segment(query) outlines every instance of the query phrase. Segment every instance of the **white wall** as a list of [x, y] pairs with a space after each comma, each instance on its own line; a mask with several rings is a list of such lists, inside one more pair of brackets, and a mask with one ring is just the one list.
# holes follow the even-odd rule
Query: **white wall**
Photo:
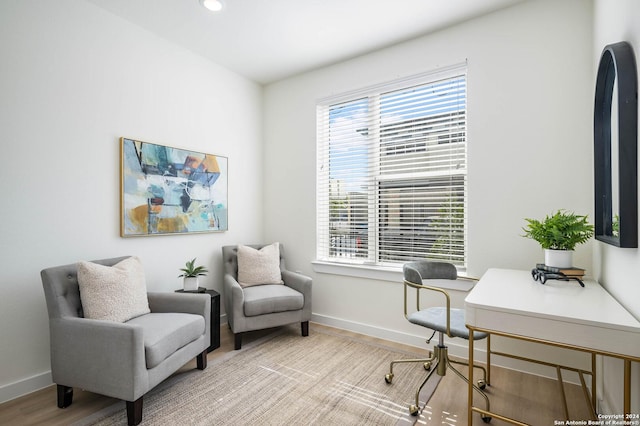
[[[640, 249], [618, 248], [597, 241], [594, 251], [594, 269], [597, 278], [607, 289], [618, 300], [638, 319], [640, 319], [640, 284], [637, 277], [640, 276]], [[594, 75], [603, 49], [606, 45], [624, 40], [631, 44], [635, 53], [637, 64], [640, 57], [640, 3], [634, 0], [619, 0], [614, 2], [602, 0], [596, 0], [594, 6], [594, 42], [592, 56]], [[604, 390], [607, 397], [602, 403], [603, 409], [610, 413], [622, 413], [622, 393], [621, 376], [622, 366], [620, 361], [608, 361], [604, 362], [605, 376]], [[640, 409], [640, 368], [636, 362], [632, 366], [632, 412], [638, 413]]]
[[[0, 171], [1, 200], [0, 230], [0, 402], [50, 383], [48, 320], [39, 273], [42, 268], [66, 263], [129, 254], [140, 256], [146, 268], [148, 289], [168, 292], [179, 287], [178, 268], [195, 256], [212, 270], [203, 283], [206, 287], [221, 290], [221, 245], [257, 241], [262, 237], [262, 87], [81, 0], [36, 1], [32, 0], [3, 0], [0, 4], [0, 140], [2, 164]], [[123, 239], [119, 237], [119, 138], [125, 136], [229, 157], [229, 231], [225, 233]]]
[[[542, 251], [536, 243], [521, 237], [525, 217], [539, 218], [560, 208], [593, 215], [592, 176], [592, 5], [590, 1], [577, 0], [555, 1], [547, 0], [525, 3], [371, 54], [271, 84], [265, 88], [265, 190], [266, 236], [268, 240], [279, 240], [296, 251], [288, 250], [291, 264], [314, 278], [314, 320], [424, 346], [424, 331], [407, 323], [402, 314], [402, 292], [400, 275], [392, 281], [370, 278], [357, 278], [315, 272], [312, 263], [315, 258], [315, 196], [316, 158], [315, 103], [320, 98], [462, 62], [468, 60], [469, 224], [468, 274], [479, 277], [490, 267], [529, 269], [542, 260]], [[590, 243], [578, 248], [574, 263], [591, 271], [592, 252]], [[453, 303], [461, 308], [466, 293], [453, 292]], [[457, 352], [464, 354], [463, 346]]]

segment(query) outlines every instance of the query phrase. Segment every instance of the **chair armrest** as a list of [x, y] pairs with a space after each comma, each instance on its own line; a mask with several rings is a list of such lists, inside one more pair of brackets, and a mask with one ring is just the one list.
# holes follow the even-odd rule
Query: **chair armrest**
[[152, 313], [185, 313], [199, 315], [204, 318], [205, 330], [204, 334], [207, 340], [207, 347], [211, 344], [210, 340], [211, 324], [211, 295], [203, 293], [179, 293], [157, 292], [147, 292], [150, 309]]
[[158, 292], [149, 292], [147, 295], [151, 312], [156, 313], [174, 313], [174, 312], [195, 314], [205, 316], [207, 320], [209, 319], [211, 298], [208, 294], [200, 293], [180, 293]]
[[433, 291], [444, 295], [446, 302], [446, 312], [447, 316], [446, 321], [446, 334], [451, 338], [450, 325], [450, 310], [451, 308], [450, 297], [447, 291], [437, 287], [433, 287], [414, 283], [406, 280], [404, 280], [404, 310], [405, 318], [409, 319], [408, 318], [408, 287], [415, 288], [416, 290], [416, 310], [419, 311], [421, 310], [420, 305], [420, 291], [423, 290]]
[[227, 298], [226, 295], [233, 296], [233, 301], [234, 305], [243, 306], [244, 302], [244, 293], [241, 286], [233, 276], [229, 274], [225, 274], [224, 279], [223, 285], [224, 287], [225, 299]]
[[225, 274], [223, 281], [223, 294], [225, 310], [227, 317], [228, 323], [233, 329], [233, 325], [236, 318], [241, 319], [244, 315], [244, 293], [241, 286], [231, 274]]
[[312, 278], [298, 273], [287, 270], [283, 270], [281, 271], [284, 284], [298, 291], [304, 295], [305, 299], [308, 297], [311, 297], [312, 283]]
[[[81, 387], [94, 392], [98, 392], [121, 399], [133, 400], [136, 389], [143, 389], [147, 387], [146, 363], [142, 328], [131, 324], [109, 321], [67, 317], [50, 320], [51, 364], [53, 381], [58, 384]], [[138, 373], [132, 376], [132, 372]]]
[[310, 277], [294, 272], [287, 270], [281, 270], [282, 277], [285, 284], [303, 294], [304, 303], [303, 308], [303, 315], [306, 317], [310, 317], [312, 308], [312, 280]]

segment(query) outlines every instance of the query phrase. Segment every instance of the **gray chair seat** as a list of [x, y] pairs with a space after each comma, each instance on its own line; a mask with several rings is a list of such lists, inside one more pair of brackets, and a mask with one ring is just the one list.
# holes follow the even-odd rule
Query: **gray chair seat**
[[205, 323], [204, 318], [200, 315], [181, 313], [151, 313], [128, 320], [127, 324], [137, 325], [143, 328], [146, 368], [149, 369], [154, 368], [179, 349], [200, 338], [205, 332]]
[[244, 314], [249, 317], [272, 313], [291, 311], [296, 311], [302, 309], [304, 305], [304, 299], [303, 294], [285, 285], [279, 285], [262, 285], [244, 288], [244, 294], [245, 298], [244, 305]]
[[[434, 330], [438, 332], [447, 333], [446, 323], [447, 319], [447, 311], [446, 307], [433, 307], [410, 313], [407, 318], [409, 322]], [[453, 337], [458, 337], [469, 340], [469, 330], [465, 324], [465, 310], [452, 308], [450, 311], [450, 335]], [[488, 336], [486, 333], [476, 331], [474, 334], [474, 339], [482, 339]]]

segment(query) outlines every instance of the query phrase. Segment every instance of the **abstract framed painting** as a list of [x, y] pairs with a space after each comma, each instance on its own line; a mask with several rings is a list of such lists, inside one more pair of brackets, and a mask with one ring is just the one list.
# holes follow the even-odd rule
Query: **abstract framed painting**
[[228, 168], [228, 158], [220, 156], [182, 149], [125, 138], [121, 138], [121, 236], [126, 237], [215, 232], [222, 232], [228, 230]]

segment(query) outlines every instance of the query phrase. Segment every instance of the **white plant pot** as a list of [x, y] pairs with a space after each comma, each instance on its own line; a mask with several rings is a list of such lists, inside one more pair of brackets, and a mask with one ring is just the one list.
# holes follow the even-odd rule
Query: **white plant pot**
[[545, 265], [548, 266], [560, 268], [571, 268], [573, 265], [573, 251], [567, 250], [559, 250], [545, 249]]
[[199, 285], [199, 281], [197, 276], [195, 277], [184, 277], [183, 282], [183, 286], [185, 291], [194, 291], [198, 290]]

